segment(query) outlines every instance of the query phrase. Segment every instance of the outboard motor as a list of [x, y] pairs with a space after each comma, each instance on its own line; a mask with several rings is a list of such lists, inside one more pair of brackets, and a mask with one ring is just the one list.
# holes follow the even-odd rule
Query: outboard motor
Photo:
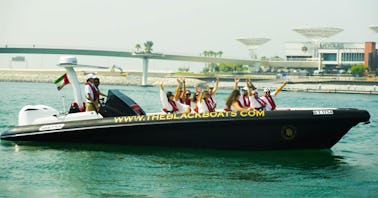
[[146, 115], [146, 114], [142, 108], [133, 100], [119, 91], [120, 90], [109, 90], [107, 96], [107, 100], [105, 104], [100, 110], [100, 114], [105, 117], [123, 116], [142, 115]]
[[51, 107], [44, 105], [26, 105], [28, 106], [24, 106], [19, 112], [19, 116], [18, 125], [20, 126], [24, 125], [28, 125], [33, 124], [35, 120], [42, 118], [48, 117], [55, 116], [59, 115], [59, 112], [55, 109]]

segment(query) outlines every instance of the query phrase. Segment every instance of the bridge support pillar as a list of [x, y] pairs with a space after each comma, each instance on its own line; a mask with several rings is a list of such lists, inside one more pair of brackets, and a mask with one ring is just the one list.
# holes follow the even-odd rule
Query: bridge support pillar
[[148, 69], [148, 58], [144, 57], [143, 60], [143, 73], [142, 82], [142, 86], [143, 86], [147, 85], [147, 81]]

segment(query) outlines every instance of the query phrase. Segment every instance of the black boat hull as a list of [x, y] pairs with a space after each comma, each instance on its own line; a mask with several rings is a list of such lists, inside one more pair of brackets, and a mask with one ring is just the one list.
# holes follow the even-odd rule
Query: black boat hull
[[355, 109], [319, 109], [315, 110], [288, 110], [265, 112], [219, 112], [199, 114], [174, 114], [127, 116], [112, 117], [95, 120], [75, 121], [71, 122], [21, 126], [9, 129], [1, 134], [1, 139], [15, 141], [63, 142], [101, 143], [108, 144], [177, 147], [208, 148], [246, 150], [272, 150], [295, 149], [329, 149], [339, 141], [351, 128], [359, 123], [369, 121], [370, 117], [368, 111]]

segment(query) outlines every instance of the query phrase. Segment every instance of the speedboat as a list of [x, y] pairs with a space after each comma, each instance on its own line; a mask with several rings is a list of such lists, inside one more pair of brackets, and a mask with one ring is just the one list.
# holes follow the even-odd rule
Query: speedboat
[[[359, 109], [347, 108], [289, 108], [270, 111], [231, 112], [227, 111], [181, 114], [147, 113], [132, 99], [118, 90], [109, 90], [107, 98], [98, 112], [74, 112], [61, 114], [54, 108], [43, 105], [30, 105], [23, 107], [19, 113], [19, 121], [18, 125], [1, 133], [1, 140], [17, 141], [62, 142], [93, 143], [145, 146], [180, 147], [244, 150], [274, 150], [297, 149], [329, 149], [333, 146], [353, 127], [360, 123], [369, 123], [370, 115], [368, 111]], [[74, 71], [76, 60], [63, 59], [63, 64], [74, 88], [74, 99], [77, 104], [82, 104], [78, 80]], [[68, 60], [72, 64], [65, 64]]]

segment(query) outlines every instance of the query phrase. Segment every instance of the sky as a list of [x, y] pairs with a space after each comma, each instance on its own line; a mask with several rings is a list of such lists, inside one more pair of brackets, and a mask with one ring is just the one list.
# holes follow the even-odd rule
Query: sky
[[[243, 37], [270, 38], [271, 40], [257, 49], [258, 57], [264, 56], [268, 57], [277, 56], [284, 57], [284, 48], [285, 42], [305, 42], [309, 40], [291, 29], [296, 28], [323, 27], [337, 27], [345, 30], [326, 40], [330, 42], [353, 42], [378, 41], [378, 34], [369, 28], [370, 25], [378, 25], [378, 0], [372, 0], [271, 0], [124, 0], [0, 0], [0, 47], [6, 46], [29, 47], [33, 45], [38, 47], [75, 48], [132, 51], [137, 43], [142, 44], [150, 39], [154, 43], [153, 52], [160, 53], [188, 55], [198, 55], [205, 50], [222, 51], [223, 57], [232, 58], [249, 59], [247, 47], [235, 39]], [[118, 64], [125, 69], [141, 69], [142, 60], [129, 60], [114, 58], [80, 57], [79, 63], [95, 62], [101, 64]], [[150, 61], [150, 70], [175, 70], [179, 67], [198, 65], [198, 63], [167, 61]], [[38, 65], [46, 66], [58, 61], [57, 56], [27, 55], [29, 68]], [[4, 67], [9, 65], [9, 55], [0, 55], [0, 68]]]

